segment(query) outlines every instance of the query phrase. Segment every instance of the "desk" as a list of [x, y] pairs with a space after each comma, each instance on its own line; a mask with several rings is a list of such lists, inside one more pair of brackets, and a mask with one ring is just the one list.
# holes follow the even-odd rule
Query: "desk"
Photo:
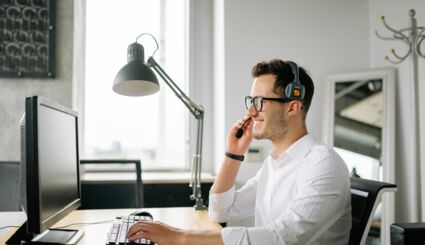
[[[16, 211], [17, 212], [0, 212], [0, 227], [11, 226], [16, 226], [20, 225], [26, 221], [26, 216], [24, 212], [20, 212]], [[6, 228], [0, 230], [0, 238], [10, 230], [13, 228]], [[3, 244], [1, 238], [0, 240], [0, 244]]]
[[[74, 211], [56, 224], [54, 227], [58, 227], [76, 223], [90, 223], [111, 220], [111, 223], [106, 223], [90, 225], [71, 226], [70, 229], [79, 229], [84, 231], [84, 235], [78, 244], [105, 244], [107, 234], [110, 230], [112, 221], [115, 217], [128, 215], [136, 210], [134, 209], [107, 209], [103, 210], [78, 210]], [[147, 208], [143, 210], [151, 213], [154, 219], [178, 228], [202, 230], [220, 230], [221, 226], [217, 223], [213, 222], [209, 220], [207, 211], [195, 211], [194, 208]], [[0, 237], [0, 244], [5, 244], [5, 242], [13, 233], [17, 229], [7, 232], [5, 236]]]

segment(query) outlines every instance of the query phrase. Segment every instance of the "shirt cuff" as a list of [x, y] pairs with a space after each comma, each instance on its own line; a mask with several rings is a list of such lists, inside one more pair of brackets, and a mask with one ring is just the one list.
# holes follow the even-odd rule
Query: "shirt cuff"
[[211, 204], [218, 207], [228, 207], [232, 205], [234, 199], [235, 191], [235, 186], [233, 185], [230, 189], [224, 192], [220, 193], [215, 193], [215, 194], [210, 191], [210, 206]]
[[222, 229], [221, 233], [222, 239], [225, 245], [248, 245], [249, 243], [248, 239], [247, 238], [247, 228], [245, 227], [227, 227]]
[[216, 193], [214, 195], [210, 190], [209, 199], [209, 217], [213, 220], [220, 222], [226, 222], [227, 220], [227, 214], [230, 206], [233, 204], [235, 195], [235, 186], [232, 186], [230, 189], [224, 192], [220, 193]]

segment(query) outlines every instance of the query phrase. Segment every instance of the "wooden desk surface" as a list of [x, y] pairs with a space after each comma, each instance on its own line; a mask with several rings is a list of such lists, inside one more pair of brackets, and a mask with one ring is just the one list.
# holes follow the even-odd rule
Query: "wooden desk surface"
[[[69, 229], [79, 229], [84, 231], [84, 235], [79, 244], [106, 244], [107, 233], [110, 231], [112, 221], [118, 216], [125, 216], [137, 210], [133, 209], [107, 209], [103, 210], [76, 210], [57, 223], [54, 227], [59, 227], [71, 224], [80, 223], [91, 223], [111, 220], [107, 223], [87, 225], [77, 225], [66, 227]], [[185, 229], [208, 230], [220, 230], [221, 226], [217, 223], [213, 222], [209, 220], [207, 211], [195, 211], [194, 208], [147, 208], [142, 211], [147, 211], [151, 213], [154, 219], [175, 227]], [[0, 244], [5, 244], [5, 241], [13, 234], [14, 230], [1, 237], [0, 238]]]

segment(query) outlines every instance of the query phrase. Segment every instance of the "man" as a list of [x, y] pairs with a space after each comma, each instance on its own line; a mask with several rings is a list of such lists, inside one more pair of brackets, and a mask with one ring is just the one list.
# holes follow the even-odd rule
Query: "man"
[[[298, 67], [295, 63], [277, 60], [257, 64], [253, 67], [252, 74], [255, 78], [251, 91], [251, 96], [246, 96], [247, 116], [233, 125], [227, 139], [226, 154], [219, 173], [211, 189], [209, 208], [209, 217], [218, 222], [255, 216], [255, 227], [227, 227], [220, 231], [188, 231], [176, 229], [160, 223], [146, 222], [135, 225], [129, 231], [130, 240], [144, 237], [154, 241], [161, 245], [172, 244], [320, 244], [347, 244], [351, 226], [351, 195], [348, 169], [343, 161], [332, 148], [318, 143], [308, 134], [305, 121], [312, 99], [314, 88], [313, 82], [304, 69]], [[234, 185], [241, 161], [253, 138], [270, 140], [273, 148], [255, 177], [251, 178], [242, 188], [236, 191]], [[237, 138], [236, 134], [239, 128], [244, 128], [242, 138]]]

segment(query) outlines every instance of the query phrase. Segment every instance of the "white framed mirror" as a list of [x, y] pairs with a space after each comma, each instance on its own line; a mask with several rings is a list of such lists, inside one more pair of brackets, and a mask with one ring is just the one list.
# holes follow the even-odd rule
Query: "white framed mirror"
[[[326, 121], [324, 125], [324, 143], [331, 144], [345, 161], [352, 176], [392, 183], [395, 183], [395, 68], [382, 68], [348, 72], [334, 73], [327, 76], [328, 93], [326, 105]], [[378, 239], [382, 245], [390, 243], [390, 226], [394, 221], [394, 215], [395, 201], [393, 193], [385, 193], [381, 205], [374, 217], [373, 230], [378, 231], [377, 238], [370, 237], [370, 239]]]

